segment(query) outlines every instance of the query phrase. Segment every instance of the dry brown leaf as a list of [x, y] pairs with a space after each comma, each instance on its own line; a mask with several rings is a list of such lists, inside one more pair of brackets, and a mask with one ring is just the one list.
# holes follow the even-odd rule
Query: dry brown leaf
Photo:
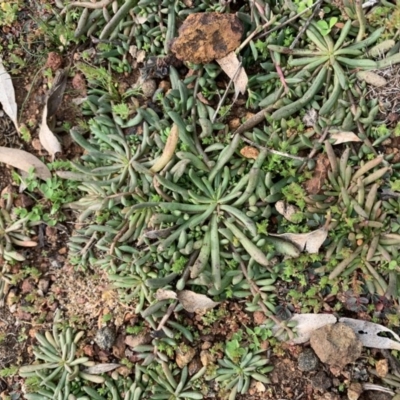
[[70, 171], [55, 171], [56, 175], [63, 179], [65, 179], [77, 181], [83, 181], [88, 179], [88, 178], [87, 174], [74, 172]]
[[292, 222], [296, 222], [294, 215], [299, 212], [299, 209], [291, 204], [288, 203], [282, 200], [279, 200], [275, 205], [275, 207], [279, 214], [280, 214], [289, 221]]
[[157, 158], [153, 166], [149, 169], [153, 172], [158, 172], [164, 168], [172, 158], [174, 156], [175, 152], [179, 139], [179, 130], [177, 125], [173, 124], [165, 146], [162, 155], [158, 159]]
[[101, 363], [103, 364], [98, 364], [87, 368], [84, 372], [91, 374], [98, 375], [108, 372], [120, 367], [122, 365], [115, 363]]
[[41, 144], [46, 151], [51, 155], [53, 160], [57, 152], [61, 152], [61, 145], [57, 138], [54, 134], [49, 128], [47, 124], [47, 115], [48, 111], [47, 109], [47, 105], [45, 105], [43, 112], [41, 125], [39, 133], [39, 139]]
[[68, 72], [66, 69], [61, 69], [56, 72], [52, 85], [52, 86], [47, 95], [46, 101], [47, 109], [47, 118], [51, 118], [55, 114], [57, 110], [60, 106], [62, 102], [67, 82]]
[[323, 185], [327, 177], [330, 167], [330, 163], [328, 158], [326, 154], [318, 154], [316, 161], [316, 165], [313, 173], [313, 177], [309, 179], [304, 183], [304, 187], [308, 194], [317, 194], [320, 192]]
[[187, 290], [182, 291], [178, 292], [178, 299], [182, 305], [185, 310], [189, 312], [199, 313], [203, 313], [213, 308], [219, 304], [219, 302], [215, 302], [205, 295], [195, 293], [195, 292]]
[[259, 151], [257, 148], [249, 146], [245, 146], [240, 150], [240, 154], [244, 157], [250, 159], [257, 159], [258, 155], [259, 155]]
[[17, 245], [17, 246], [26, 247], [36, 247], [38, 243], [34, 241], [28, 240], [21, 240], [13, 239], [13, 243]]
[[323, 227], [309, 233], [297, 234], [292, 233], [276, 234], [269, 234], [272, 236], [282, 238], [287, 240], [296, 245], [301, 251], [305, 250], [307, 252], [311, 254], [318, 253], [319, 249], [327, 237], [328, 232], [326, 228]]
[[223, 58], [216, 60], [221, 67], [223, 71], [227, 74], [230, 79], [232, 79], [235, 87], [235, 99], [238, 97], [239, 93], [245, 94], [248, 82], [248, 78], [246, 72], [242, 66], [240, 66], [240, 63], [235, 52], [231, 52]]
[[15, 93], [11, 77], [6, 71], [2, 62], [2, 58], [0, 56], [0, 103], [4, 111], [10, 118], [14, 124], [17, 131], [19, 131], [17, 119], [17, 106], [15, 98]]
[[7, 164], [19, 169], [28, 173], [34, 167], [34, 174], [40, 178], [44, 180], [51, 178], [51, 174], [49, 170], [46, 165], [33, 155], [29, 153], [22, 150], [9, 148], [5, 147], [0, 147], [0, 162]]
[[361, 141], [355, 133], [348, 131], [335, 131], [337, 132], [332, 132], [330, 136], [331, 139], [335, 139], [334, 145], [336, 145], [349, 142], [359, 142]]
[[387, 85], [387, 83], [386, 79], [379, 75], [371, 71], [359, 71], [356, 75], [358, 79], [364, 81], [369, 84], [376, 87], [383, 87]]
[[170, 290], [162, 289], [158, 289], [155, 294], [155, 298], [159, 301], [170, 299], [177, 299], [177, 295], [174, 291]]

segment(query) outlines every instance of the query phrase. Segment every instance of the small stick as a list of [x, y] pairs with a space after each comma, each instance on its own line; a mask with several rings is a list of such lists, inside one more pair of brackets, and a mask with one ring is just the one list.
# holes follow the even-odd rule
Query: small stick
[[273, 51], [270, 50], [270, 55], [276, 70], [281, 82], [283, 87], [284, 87], [284, 93], [287, 94], [289, 93], [289, 88], [285, 80], [285, 78], [281, 67], [277, 60], [276, 60], [274, 56]]
[[[238, 257], [240, 266], [243, 274], [247, 281], [248, 281], [252, 295], [255, 296], [258, 294], [262, 294], [260, 290], [253, 280], [248, 275], [246, 267], [244, 263], [241, 259], [234, 246], [232, 244], [231, 246], [232, 252], [236, 254]], [[260, 300], [258, 303], [260, 307], [264, 313], [266, 317], [270, 318], [275, 324], [280, 325], [282, 321], [278, 318], [273, 315], [268, 309], [264, 303]], [[292, 340], [293, 336], [292, 331], [288, 330], [288, 331], [289, 336]]]
[[259, 39], [266, 36], [275, 31], [278, 30], [294, 21], [302, 15], [316, 6], [317, 3], [316, 3], [308, 7], [299, 13], [285, 21], [279, 25], [264, 33], [257, 37], [257, 39]]
[[[328, 126], [326, 127], [325, 127], [323, 132], [317, 143], [323, 143], [325, 140], [328, 134], [329, 130], [330, 127]], [[314, 146], [307, 158], [307, 160], [308, 160], [312, 159], [315, 155], [317, 151], [316, 147]], [[297, 173], [301, 173], [305, 167], [306, 163], [305, 162], [298, 168]]]
[[317, 13], [319, 12], [322, 0], [318, 0], [316, 4], [312, 14], [311, 15], [307, 20], [300, 30], [296, 37], [290, 46], [289, 49], [294, 49], [297, 43], [301, 38], [304, 33]]
[[256, 28], [241, 44], [235, 51], [236, 54], [239, 54], [242, 49], [243, 51], [243, 48], [247, 46], [247, 45], [254, 37], [255, 36], [266, 28], [273, 24], [276, 20], [276, 16], [273, 16], [270, 21]]
[[[239, 73], [242, 66], [242, 62], [239, 62], [239, 64], [233, 76], [230, 80], [228, 85], [222, 97], [219, 102], [217, 107], [211, 120], [211, 123], [214, 123], [216, 117], [227, 95], [231, 85], [237, 77]], [[233, 105], [236, 100], [236, 96], [235, 95], [235, 99], [232, 105]]]
[[[178, 304], [178, 300], [176, 300], [170, 305], [166, 313], [161, 320], [157, 328], [157, 331], [161, 330], [162, 328], [166, 323]], [[198, 255], [199, 251], [195, 251], [190, 257], [181, 278], [185, 280], [185, 283], [189, 277], [190, 269]]]
[[265, 114], [271, 112], [275, 109], [275, 105], [271, 105], [263, 109], [243, 123], [234, 133], [235, 134], [241, 134], [251, 129], [258, 124], [262, 122], [265, 118]]
[[248, 143], [257, 148], [265, 150], [270, 153], [273, 154], [293, 159], [302, 161], [306, 161], [307, 160], [306, 158], [292, 155], [279, 151], [267, 148], [260, 145], [242, 136], [241, 137], [243, 141]]

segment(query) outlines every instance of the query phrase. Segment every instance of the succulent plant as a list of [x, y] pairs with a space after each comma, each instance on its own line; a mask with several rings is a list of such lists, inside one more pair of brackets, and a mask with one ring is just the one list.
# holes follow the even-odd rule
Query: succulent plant
[[251, 378], [266, 384], [270, 383], [269, 378], [265, 375], [274, 368], [268, 364], [269, 360], [261, 355], [262, 351], [256, 352], [254, 353], [249, 351], [249, 349], [243, 349], [244, 351], [238, 356], [226, 351], [226, 356], [222, 359], [218, 361], [219, 366], [216, 372], [216, 376], [215, 380], [222, 383], [225, 390], [230, 390], [229, 400], [234, 400], [237, 394], [246, 394], [250, 386]]
[[193, 383], [204, 375], [206, 371], [206, 366], [199, 370], [196, 374], [189, 378], [188, 372], [188, 368], [186, 365], [181, 371], [178, 369], [171, 369], [168, 363], [162, 361], [160, 366], [159, 364], [155, 371], [149, 369], [147, 373], [155, 383], [151, 388], [152, 398], [157, 399], [176, 400], [180, 399], [184, 400], [199, 399], [203, 399], [204, 395], [200, 392], [193, 390]]
[[77, 348], [77, 344], [85, 332], [80, 332], [76, 333], [69, 327], [60, 331], [58, 325], [61, 315], [58, 310], [55, 316], [52, 332], [47, 331], [43, 334], [37, 332], [35, 336], [40, 345], [34, 347], [33, 354], [37, 360], [44, 361], [39, 363], [21, 367], [19, 373], [21, 377], [25, 377], [38, 376], [41, 380], [39, 385], [45, 387], [39, 390], [37, 394], [29, 394], [27, 399], [35, 400], [41, 396], [52, 399], [59, 399], [63, 400], [67, 398], [71, 392], [72, 381], [76, 379], [81, 379], [96, 383], [102, 383], [105, 381], [102, 376], [92, 375], [80, 370], [80, 366], [92, 366], [93, 362], [89, 361], [89, 357], [76, 357]]

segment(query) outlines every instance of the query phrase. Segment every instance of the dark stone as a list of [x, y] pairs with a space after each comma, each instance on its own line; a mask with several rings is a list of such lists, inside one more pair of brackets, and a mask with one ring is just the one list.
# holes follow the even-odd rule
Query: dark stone
[[302, 371], [312, 371], [316, 369], [318, 365], [318, 359], [316, 355], [312, 349], [308, 348], [309, 349], [306, 349], [299, 355], [298, 360], [298, 368]]

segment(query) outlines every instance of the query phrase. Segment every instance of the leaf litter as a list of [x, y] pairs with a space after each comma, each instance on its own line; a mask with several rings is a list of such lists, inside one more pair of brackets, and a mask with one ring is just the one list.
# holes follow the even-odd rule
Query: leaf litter
[[58, 139], [50, 129], [48, 125], [48, 119], [53, 117], [62, 102], [63, 96], [66, 87], [67, 75], [68, 77], [67, 70], [58, 70], [54, 79], [52, 88], [50, 90], [47, 95], [44, 109], [43, 109], [41, 126], [39, 133], [39, 139], [42, 146], [51, 156], [54, 161], [55, 154], [62, 151], [61, 145]]
[[[339, 322], [344, 324], [351, 328], [363, 345], [365, 347], [381, 349], [387, 349], [400, 350], [400, 337], [393, 331], [382, 325], [367, 321], [344, 317], [338, 318], [331, 314], [320, 314], [307, 313], [303, 314], [296, 314], [288, 321], [293, 322], [297, 322], [296, 329], [297, 337], [288, 341], [293, 344], [300, 344], [305, 343], [310, 340], [310, 336], [312, 332], [326, 325]], [[380, 336], [381, 333], [389, 334], [394, 340], [387, 337]]]
[[294, 244], [298, 247], [300, 251], [305, 251], [308, 253], [313, 254], [317, 253], [327, 237], [328, 231], [324, 226], [314, 231], [307, 233], [297, 234], [293, 233], [275, 234], [270, 234], [271, 236], [284, 239]]
[[2, 106], [4, 111], [10, 118], [14, 124], [19, 133], [18, 120], [17, 122], [18, 117], [17, 112], [17, 104], [15, 98], [15, 93], [11, 77], [7, 72], [4, 67], [1, 56], [0, 59], [0, 103]]

